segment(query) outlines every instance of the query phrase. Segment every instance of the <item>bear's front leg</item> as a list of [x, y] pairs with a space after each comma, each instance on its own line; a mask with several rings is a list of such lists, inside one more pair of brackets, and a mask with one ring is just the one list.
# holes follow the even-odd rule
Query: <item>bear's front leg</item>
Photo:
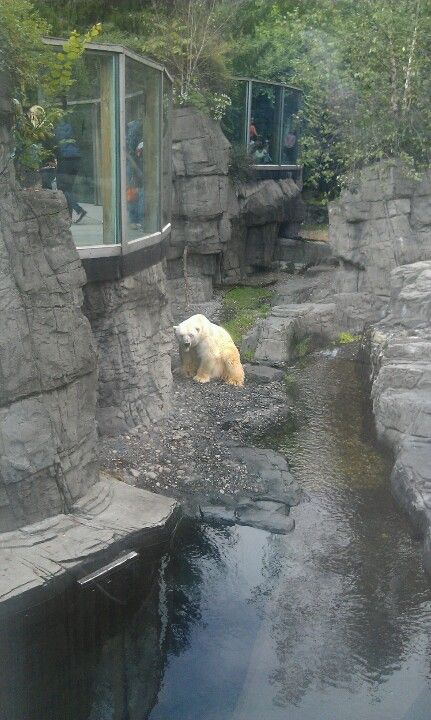
[[191, 350], [187, 351], [180, 348], [181, 372], [186, 377], [193, 378], [197, 370], [197, 364], [195, 355]]
[[193, 378], [196, 382], [207, 383], [214, 377], [213, 367], [212, 350], [208, 349], [207, 342], [202, 342], [197, 351], [198, 367], [197, 365], [196, 373]]
[[244, 384], [244, 370], [241, 363], [239, 353], [236, 347], [232, 346], [226, 354], [224, 361], [224, 365], [222, 377], [224, 381], [228, 384], [242, 387]]
[[211, 378], [209, 374], [202, 369], [199, 369], [195, 376], [192, 378], [197, 382], [203, 383], [207, 383], [209, 382]]

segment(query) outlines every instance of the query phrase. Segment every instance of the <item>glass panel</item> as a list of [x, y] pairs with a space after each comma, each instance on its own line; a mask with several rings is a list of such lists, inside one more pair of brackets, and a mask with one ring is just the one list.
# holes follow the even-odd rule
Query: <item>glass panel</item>
[[67, 114], [55, 129], [56, 153], [57, 158], [56, 187], [65, 194], [72, 220], [71, 231], [77, 246], [84, 246], [114, 243], [118, 241], [117, 192], [118, 161], [117, 157], [118, 115], [116, 102], [117, 94], [117, 59], [112, 54], [86, 51], [76, 71], [77, 80], [71, 89], [67, 101]]
[[298, 158], [299, 124], [298, 117], [300, 92], [285, 88], [282, 139], [282, 164], [297, 164]]
[[160, 105], [162, 73], [157, 70], [126, 57], [126, 76], [125, 80], [126, 90], [125, 108], [126, 124], [126, 188], [127, 216], [126, 239], [129, 241], [160, 230]]
[[279, 86], [253, 82], [252, 89], [251, 123], [249, 130], [249, 147], [255, 164], [279, 164], [280, 151], [281, 96], [283, 91]]
[[245, 146], [246, 136], [247, 110], [247, 81], [238, 81], [231, 81], [228, 86], [228, 93], [232, 104], [228, 107], [224, 116], [221, 122], [221, 127], [225, 135], [231, 143]]
[[165, 75], [163, 78], [163, 182], [162, 213], [162, 228], [171, 222], [172, 181], [172, 84]]

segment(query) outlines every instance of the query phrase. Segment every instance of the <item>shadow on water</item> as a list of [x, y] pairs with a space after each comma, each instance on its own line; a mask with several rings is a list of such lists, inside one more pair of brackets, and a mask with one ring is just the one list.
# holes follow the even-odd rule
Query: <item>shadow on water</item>
[[0, 681], [2, 720], [231, 720], [399, 720], [429, 720], [431, 703], [430, 667], [431, 593], [420, 567], [420, 550], [407, 524], [392, 502], [389, 489], [391, 459], [376, 448], [366, 392], [358, 377], [356, 361], [350, 356], [320, 354], [290, 371], [296, 394], [289, 423], [257, 441], [285, 453], [297, 478], [311, 499], [291, 511], [297, 527], [289, 536], [273, 535], [253, 528], [205, 524], [187, 520], [180, 525], [171, 554], [148, 558], [149, 563], [117, 576], [102, 590], [94, 588], [84, 596], [74, 592], [43, 608], [31, 618], [14, 618], [2, 628], [1, 649], [6, 671]]
[[[73, 585], [59, 597], [55, 597], [32, 609], [2, 618], [0, 626], [0, 652], [2, 671], [0, 675], [0, 720], [98, 720], [104, 718], [142, 717], [135, 712], [129, 713], [129, 707], [135, 706], [138, 695], [140, 712], [148, 714], [157, 696], [163, 661], [159, 642], [160, 626], [157, 580], [161, 565], [160, 551], [146, 549], [145, 557], [88, 589]], [[128, 693], [131, 686], [135, 692]]]

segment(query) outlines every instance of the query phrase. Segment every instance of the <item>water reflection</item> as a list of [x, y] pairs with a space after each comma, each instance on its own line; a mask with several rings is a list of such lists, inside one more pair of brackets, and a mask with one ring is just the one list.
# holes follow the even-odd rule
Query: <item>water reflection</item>
[[[392, 503], [388, 484], [391, 460], [380, 453], [372, 443], [372, 421], [364, 405], [365, 395], [353, 360], [321, 356], [297, 370], [299, 391], [294, 414], [285, 428], [260, 441], [285, 451], [301, 484], [309, 491], [310, 502], [293, 510], [297, 524], [295, 532], [288, 537], [271, 536], [249, 528], [229, 528], [230, 539], [215, 537], [213, 527], [206, 531], [222, 552], [216, 567], [204, 551], [196, 560], [204, 569], [199, 620], [191, 631], [186, 652], [168, 661], [161, 693], [150, 720], [161, 720], [165, 717], [228, 720], [316, 720], [345, 720], [346, 715], [363, 720], [428, 719], [431, 702], [429, 652], [431, 594], [420, 567], [419, 550], [407, 525]], [[226, 645], [236, 657], [233, 684], [230, 664], [226, 660]], [[194, 687], [200, 687], [199, 699], [195, 697]], [[178, 582], [174, 573], [169, 582]]]
[[[168, 571], [166, 579], [166, 603], [167, 621], [164, 647], [168, 655], [178, 655], [189, 647], [192, 629], [195, 624], [202, 622], [202, 607], [201, 589], [203, 582], [209, 583], [212, 576], [217, 576], [223, 572], [224, 564], [223, 558], [232, 546], [233, 540], [228, 528], [222, 526], [216, 529], [214, 537], [205, 531], [205, 527], [196, 522], [184, 519], [176, 538], [175, 551], [169, 559]], [[204, 559], [211, 562], [204, 566]]]
[[102, 720], [146, 718], [157, 697], [164, 661], [159, 641], [160, 633], [157, 575], [160, 564], [160, 548], [156, 551], [147, 550], [145, 558], [90, 589], [81, 589], [75, 584], [62, 594], [25, 613], [19, 613], [2, 620], [0, 628], [0, 654], [2, 670], [0, 674], [0, 716], [2, 720]]
[[285, 451], [298, 479], [308, 492], [311, 501], [293, 509], [297, 529], [288, 536], [272, 535], [249, 527], [226, 527], [186, 521], [179, 527], [174, 549], [163, 557], [159, 554], [103, 588], [95, 588], [85, 596], [72, 592], [42, 607], [32, 618], [16, 617], [2, 627], [1, 650], [4, 672], [0, 674], [1, 720], [251, 720], [429, 720], [431, 703], [430, 668], [431, 593], [420, 567], [419, 547], [392, 502], [388, 485], [390, 459], [378, 452], [372, 442], [372, 424], [364, 404], [365, 396], [352, 360], [321, 355], [296, 370], [298, 394], [289, 424], [259, 442]]

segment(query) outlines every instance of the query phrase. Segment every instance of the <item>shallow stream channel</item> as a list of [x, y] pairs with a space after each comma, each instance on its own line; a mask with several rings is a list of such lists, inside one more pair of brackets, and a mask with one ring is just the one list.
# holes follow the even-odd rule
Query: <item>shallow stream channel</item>
[[[91, 612], [81, 613], [72, 597], [68, 611], [60, 614], [57, 607], [25, 637], [31, 679], [13, 666], [13, 647], [9, 648], [8, 687], [13, 683], [4, 720], [259, 720], [426, 720], [431, 717], [431, 591], [421, 567], [419, 541], [392, 501], [389, 485], [391, 460], [375, 445], [367, 389], [362, 382], [353, 348], [320, 352], [289, 370], [286, 380], [293, 407], [289, 421], [254, 441], [283, 453], [309, 500], [290, 510], [296, 528], [288, 535], [277, 535], [250, 527], [184, 520], [179, 525], [172, 546], [153, 562], [152, 579], [143, 587], [139, 568], [103, 592], [93, 590]], [[68, 648], [67, 656], [58, 652], [59, 637]], [[76, 620], [70, 622], [72, 605]]]

